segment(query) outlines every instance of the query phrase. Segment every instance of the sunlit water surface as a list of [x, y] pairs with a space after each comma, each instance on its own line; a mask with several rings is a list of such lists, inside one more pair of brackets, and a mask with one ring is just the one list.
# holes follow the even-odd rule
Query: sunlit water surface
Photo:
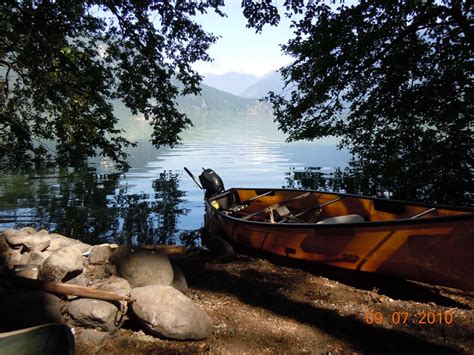
[[212, 168], [221, 176], [226, 187], [281, 187], [296, 186], [292, 179], [294, 173], [311, 167], [330, 174], [334, 168], [347, 165], [348, 153], [336, 149], [336, 141], [329, 139], [324, 141], [285, 143], [286, 137], [279, 131], [271, 116], [219, 114], [192, 116], [194, 126], [182, 134], [182, 144], [172, 148], [156, 149], [148, 142], [151, 129], [147, 122], [131, 118], [122, 122], [130, 140], [138, 142], [138, 146], [130, 150], [130, 170], [125, 174], [114, 174], [111, 165], [105, 160], [95, 162], [90, 169], [81, 171], [61, 168], [3, 174], [0, 178], [0, 229], [30, 225], [62, 233], [92, 243], [112, 242], [140, 244], [162, 243], [192, 245], [199, 244], [197, 230], [203, 226], [204, 207], [203, 194], [184, 171], [182, 167], [187, 166], [197, 177], [203, 168]]

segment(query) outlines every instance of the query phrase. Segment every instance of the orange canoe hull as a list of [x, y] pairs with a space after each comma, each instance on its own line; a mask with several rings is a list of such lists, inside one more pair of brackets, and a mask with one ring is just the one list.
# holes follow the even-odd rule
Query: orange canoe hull
[[[472, 274], [474, 267], [474, 212], [469, 208], [459, 208], [437, 207], [439, 212], [434, 215], [416, 219], [403, 218], [376, 219], [374, 214], [366, 213], [364, 217], [371, 219], [362, 223], [327, 224], [307, 223], [282, 223], [263, 221], [247, 220], [231, 215], [218, 205], [232, 205], [259, 192], [248, 189], [233, 189], [217, 198], [206, 199], [206, 227], [233, 242], [254, 249], [286, 257], [317, 262], [352, 270], [389, 274], [424, 282], [474, 291], [474, 278]], [[363, 213], [378, 199], [349, 195], [321, 193], [320, 200], [325, 196], [329, 199], [340, 196], [346, 197], [346, 207], [331, 206], [332, 210], [347, 208], [351, 212], [351, 199], [360, 201], [356, 204], [364, 207], [358, 213]], [[426, 210], [432, 206], [394, 201], [405, 206], [402, 213], [411, 213]], [[258, 208], [271, 204], [275, 205], [275, 197], [269, 197], [266, 205], [263, 197]], [[327, 216], [332, 215], [327, 211]]]

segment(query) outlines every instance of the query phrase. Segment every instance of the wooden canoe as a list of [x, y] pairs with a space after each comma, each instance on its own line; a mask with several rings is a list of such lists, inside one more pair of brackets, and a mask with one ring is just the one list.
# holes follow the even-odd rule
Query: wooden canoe
[[474, 208], [432, 205], [344, 194], [305, 190], [232, 188], [214, 197], [206, 197], [206, 228], [237, 244], [286, 257], [317, 262], [347, 269], [395, 275], [408, 279], [474, 291]]

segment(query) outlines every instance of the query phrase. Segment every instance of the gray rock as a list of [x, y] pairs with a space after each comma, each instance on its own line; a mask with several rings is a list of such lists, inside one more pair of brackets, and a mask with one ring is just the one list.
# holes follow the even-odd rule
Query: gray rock
[[83, 272], [75, 277], [65, 282], [68, 284], [86, 287], [90, 286], [89, 280], [88, 280], [84, 274]]
[[114, 292], [122, 296], [126, 296], [131, 292], [131, 288], [127, 280], [123, 278], [115, 276], [112, 276], [108, 278], [97, 283], [92, 286], [95, 289]]
[[51, 240], [50, 244], [48, 248], [48, 251], [55, 251], [63, 247], [71, 246], [72, 245], [76, 243], [76, 241], [56, 233], [52, 233], [48, 236], [50, 236]]
[[113, 275], [116, 275], [116, 270], [114, 265], [106, 264], [102, 264], [104, 265], [85, 265], [83, 271], [83, 272], [88, 279], [93, 280], [97, 280], [106, 279]]
[[29, 236], [29, 238], [25, 239], [23, 242], [24, 249], [27, 251], [44, 251], [50, 245], [51, 239], [48, 234], [42, 233], [41, 232], [43, 231], [41, 231], [37, 233]]
[[91, 299], [83, 299], [75, 300], [69, 303], [68, 312], [75, 321], [80, 324], [87, 327], [97, 328], [110, 331], [116, 328], [114, 321], [118, 308], [114, 305], [106, 301]]
[[21, 231], [12, 229], [8, 229], [3, 232], [3, 233], [8, 244], [13, 248], [22, 248], [23, 244], [26, 240], [30, 238], [30, 234], [25, 231]]
[[151, 333], [173, 339], [187, 340], [195, 339], [193, 340], [205, 339], [212, 333], [213, 327], [212, 321], [208, 314], [181, 292], [170, 286], [152, 285], [133, 289], [130, 296], [136, 301], [132, 303], [132, 311], [143, 324], [146, 329]]
[[81, 253], [86, 253], [90, 251], [92, 247], [92, 245], [88, 244], [83, 242], [77, 241], [77, 243], [72, 245], [78, 247], [81, 251]]
[[17, 290], [14, 295], [8, 295], [0, 298], [0, 331], [7, 331], [49, 323], [62, 323], [61, 312], [61, 302], [59, 298], [51, 294], [39, 291], [29, 291], [21, 292]]
[[11, 249], [9, 245], [6, 240], [5, 236], [2, 234], [0, 234], [0, 264], [4, 264], [3, 263], [5, 259], [5, 253], [7, 253]]
[[20, 231], [25, 231], [29, 234], [32, 235], [37, 233], [36, 229], [30, 226], [22, 228], [21, 227]]
[[[45, 235], [49, 235], [49, 233], [46, 229], [42, 229], [37, 232], [34, 234]], [[25, 229], [27, 232], [31, 234], [31, 230], [29, 229]], [[23, 230], [22, 228], [21, 230]]]
[[2, 231], [2, 233], [5, 237], [5, 238], [13, 236], [19, 233], [19, 230], [14, 229], [10, 228], [8, 229], [6, 229]]
[[21, 253], [19, 249], [9, 249], [3, 253], [4, 264], [9, 270], [13, 270], [14, 266], [22, 263], [20, 262], [21, 258]]
[[111, 256], [111, 262], [116, 265], [118, 275], [126, 279], [132, 287], [140, 287], [153, 284], [170, 285], [173, 279], [173, 271], [169, 260], [166, 254], [158, 251], [136, 248], [124, 245], [116, 249]]
[[55, 251], [46, 259], [40, 268], [38, 278], [40, 279], [54, 281], [65, 281], [76, 276], [83, 271], [83, 264], [81, 252], [79, 248], [75, 246], [68, 246]]
[[188, 285], [185, 277], [184, 274], [180, 268], [176, 265], [172, 264], [172, 266], [174, 277], [171, 286], [182, 292], [186, 292], [188, 289]]
[[88, 258], [90, 264], [105, 264], [109, 263], [109, 259], [112, 254], [112, 250], [113, 251], [111, 247], [107, 245], [96, 245], [98, 246], [93, 246], [90, 251]]
[[40, 251], [34, 251], [29, 253], [25, 253], [21, 255], [20, 264], [29, 265], [38, 265], [38, 266], [42, 265], [45, 260], [51, 255], [51, 253], [47, 251], [42, 252]]
[[64, 247], [72, 246], [76, 246], [80, 249], [81, 253], [84, 253], [90, 250], [92, 247], [91, 245], [78, 241], [78, 240], [66, 237], [60, 234], [54, 233], [48, 234], [51, 238], [50, 246], [48, 248], [49, 251], [55, 251]]

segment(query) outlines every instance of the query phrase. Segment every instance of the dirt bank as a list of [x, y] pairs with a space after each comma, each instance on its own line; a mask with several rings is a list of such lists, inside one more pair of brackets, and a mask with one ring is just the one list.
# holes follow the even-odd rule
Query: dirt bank
[[452, 289], [427, 285], [389, 277], [351, 272], [313, 264], [252, 256], [240, 255], [230, 262], [216, 262], [204, 252], [174, 257], [186, 275], [190, 288], [187, 294], [210, 314], [216, 326], [211, 337], [204, 341], [194, 342], [181, 342], [156, 339], [140, 331], [120, 330], [110, 335], [102, 333], [93, 334], [76, 327], [76, 346], [78, 354], [105, 353], [149, 354], [160, 353], [310, 353], [322, 354], [357, 353], [474, 353], [474, 294]]

